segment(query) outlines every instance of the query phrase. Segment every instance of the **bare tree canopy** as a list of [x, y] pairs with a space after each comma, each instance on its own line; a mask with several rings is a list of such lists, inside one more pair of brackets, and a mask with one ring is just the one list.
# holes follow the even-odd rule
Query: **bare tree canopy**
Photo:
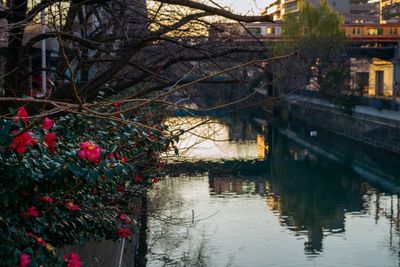
[[[262, 44], [238, 45], [208, 38], [208, 28], [214, 27], [208, 18], [212, 16], [219, 16], [226, 19], [244, 22], [271, 21], [269, 16], [244, 16], [235, 14], [218, 6], [209, 5], [194, 1], [172, 0], [156, 0], [148, 3], [144, 0], [136, 1], [119, 0], [115, 1], [100, 0], [42, 1], [33, 1], [33, 7], [25, 0], [10, 1], [1, 10], [1, 47], [0, 51], [3, 95], [15, 100], [43, 89], [43, 72], [47, 77], [46, 100], [67, 102], [80, 105], [98, 99], [99, 93], [103, 97], [122, 94], [126, 98], [143, 98], [156, 91], [163, 90], [200, 79], [204, 82], [211, 80], [202, 77], [213, 77], [212, 73], [269, 56]], [[44, 41], [46, 45], [46, 55], [47, 63], [44, 69], [41, 64], [42, 56], [40, 48]], [[44, 23], [40, 21], [41, 12], [46, 12]], [[241, 78], [229, 73], [235, 81], [240, 82]]]

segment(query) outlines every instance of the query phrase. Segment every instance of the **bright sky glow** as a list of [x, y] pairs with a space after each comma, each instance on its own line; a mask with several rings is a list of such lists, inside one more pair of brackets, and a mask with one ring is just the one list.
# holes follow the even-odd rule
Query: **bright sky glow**
[[259, 15], [261, 10], [265, 8], [269, 3], [273, 1], [274, 0], [217, 0], [217, 1], [220, 5], [225, 7], [229, 7], [234, 11], [241, 14], [255, 15]]

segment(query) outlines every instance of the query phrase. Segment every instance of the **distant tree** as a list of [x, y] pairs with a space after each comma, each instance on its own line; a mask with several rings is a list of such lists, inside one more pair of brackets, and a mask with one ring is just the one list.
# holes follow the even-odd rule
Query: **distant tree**
[[[342, 22], [342, 17], [329, 6], [326, 1], [321, 1], [320, 7], [316, 7], [304, 1], [300, 1], [300, 12], [296, 14], [289, 14], [283, 23], [282, 36], [285, 41], [278, 44], [274, 47], [274, 51], [277, 55], [286, 53], [290, 51], [298, 51], [297, 57], [283, 61], [275, 66], [275, 78], [278, 88], [289, 90], [308, 88], [312, 90], [318, 90], [329, 95], [337, 95], [342, 93], [338, 91], [344, 90], [347, 78], [345, 69], [346, 57], [344, 51], [346, 43], [346, 36], [339, 26]], [[332, 75], [340, 74], [340, 80], [332, 80]]]

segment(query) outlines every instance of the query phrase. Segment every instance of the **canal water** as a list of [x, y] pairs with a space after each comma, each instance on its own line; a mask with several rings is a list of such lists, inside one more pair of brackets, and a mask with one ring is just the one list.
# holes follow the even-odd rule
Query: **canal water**
[[310, 133], [310, 128], [255, 126], [249, 123], [231, 119], [211, 120], [204, 118], [171, 118], [169, 124], [188, 129], [197, 124], [203, 124], [183, 136], [179, 143], [182, 158], [172, 163], [167, 176], [163, 178], [149, 195], [146, 242], [148, 247], [145, 259], [147, 266], [315, 266], [400, 266], [400, 238], [399, 161], [395, 158], [319, 131]]

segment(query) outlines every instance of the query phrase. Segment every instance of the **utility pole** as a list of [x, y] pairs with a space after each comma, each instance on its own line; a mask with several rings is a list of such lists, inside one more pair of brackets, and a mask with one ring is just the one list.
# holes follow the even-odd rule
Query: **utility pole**
[[[46, 39], [43, 39], [41, 42], [41, 57], [42, 81], [42, 92], [43, 98], [46, 94], [47, 88], [47, 79], [46, 74], [47, 76], [46, 69]], [[41, 12], [41, 32], [43, 35], [46, 31], [45, 26], [45, 19], [46, 13], [45, 15], [45, 10], [44, 8]]]

